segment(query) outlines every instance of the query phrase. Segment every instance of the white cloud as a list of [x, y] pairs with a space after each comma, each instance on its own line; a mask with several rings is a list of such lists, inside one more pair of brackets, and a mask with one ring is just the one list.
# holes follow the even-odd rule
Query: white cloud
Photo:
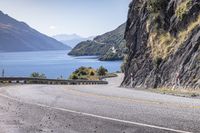
[[53, 30], [57, 28], [56, 27], [52, 25], [48, 27], [50, 28], [49, 29]]

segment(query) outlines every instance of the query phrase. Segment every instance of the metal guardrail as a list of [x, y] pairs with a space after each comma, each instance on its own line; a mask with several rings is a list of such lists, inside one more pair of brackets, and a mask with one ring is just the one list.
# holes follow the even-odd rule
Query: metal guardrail
[[48, 79], [36, 78], [20, 77], [0, 77], [0, 85], [1, 83], [3, 84], [7, 83], [18, 84], [44, 84], [61, 85], [89, 85], [104, 84], [108, 84], [108, 82], [107, 81], [103, 81], [101, 80], [97, 81], [93, 80], [94, 81], [88, 80], [68, 80], [52, 79]]

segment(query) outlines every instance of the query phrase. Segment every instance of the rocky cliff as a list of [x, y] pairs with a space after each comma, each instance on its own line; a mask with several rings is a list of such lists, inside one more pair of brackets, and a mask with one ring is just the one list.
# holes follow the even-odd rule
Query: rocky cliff
[[96, 37], [91, 41], [91, 40], [80, 42], [82, 43], [77, 44], [77, 46], [73, 48], [69, 55], [80, 56], [84, 56], [88, 55], [93, 56], [99, 56], [99, 59], [102, 60], [122, 60], [124, 56], [125, 46], [124, 34], [125, 28], [125, 24], [123, 24], [114, 30], [106, 33], [102, 35], [100, 35]]
[[133, 0], [130, 4], [125, 34], [125, 39], [127, 43], [128, 52], [127, 56], [125, 60], [125, 77], [122, 86], [131, 87], [153, 88], [162, 87], [170, 87], [195, 88], [200, 88], [200, 47], [199, 49], [200, 41], [200, 0]]

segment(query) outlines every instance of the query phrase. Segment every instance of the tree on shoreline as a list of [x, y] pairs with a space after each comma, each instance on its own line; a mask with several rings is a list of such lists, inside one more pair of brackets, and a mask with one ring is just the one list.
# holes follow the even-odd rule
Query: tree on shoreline
[[107, 74], [108, 70], [102, 66], [100, 66], [98, 70], [97, 68], [97, 74], [100, 76], [105, 76]]
[[99, 80], [101, 76], [105, 76], [108, 72], [108, 70], [102, 66], [97, 69], [95, 69], [91, 67], [82, 67], [84, 66], [81, 67], [77, 69], [70, 75], [69, 79], [75, 80], [79, 79], [86, 80]]
[[37, 72], [33, 72], [30, 76], [30, 77], [35, 78], [39, 78], [46, 79], [46, 78], [45, 74], [41, 73], [41, 74]]

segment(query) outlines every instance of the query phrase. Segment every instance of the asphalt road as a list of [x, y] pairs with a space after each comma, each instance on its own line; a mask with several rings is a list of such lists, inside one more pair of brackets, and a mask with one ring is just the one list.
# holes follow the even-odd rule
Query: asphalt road
[[166, 133], [174, 133], [200, 132], [200, 99], [195, 99], [158, 94], [150, 92], [127, 89], [118, 87], [122, 78], [122, 74], [118, 78], [106, 79], [109, 81], [109, 85], [96, 85], [72, 86], [50, 85], [23, 85], [0, 87], [0, 133], [48, 133], [52, 132], [57, 133], [144, 133]]

